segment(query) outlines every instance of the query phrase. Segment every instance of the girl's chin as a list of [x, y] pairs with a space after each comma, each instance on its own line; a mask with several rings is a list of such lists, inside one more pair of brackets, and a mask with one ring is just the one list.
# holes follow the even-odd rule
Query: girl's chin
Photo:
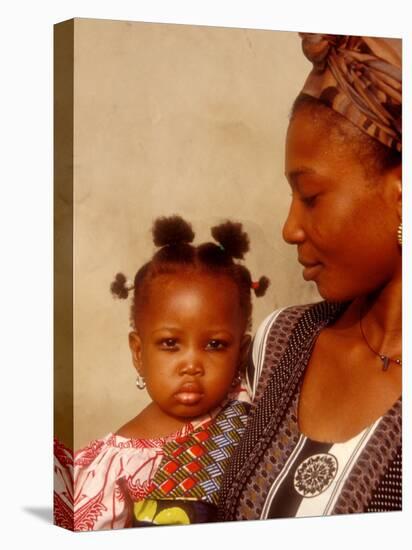
[[203, 402], [195, 405], [181, 405], [175, 408], [173, 412], [173, 416], [188, 421], [194, 420], [201, 417], [205, 415], [217, 407], [219, 405], [213, 405], [207, 404]]

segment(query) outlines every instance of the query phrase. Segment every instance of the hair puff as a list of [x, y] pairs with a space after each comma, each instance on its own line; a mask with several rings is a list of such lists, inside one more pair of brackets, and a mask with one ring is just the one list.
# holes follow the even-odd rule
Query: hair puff
[[267, 288], [268, 288], [270, 283], [269, 279], [265, 276], [261, 276], [256, 287], [253, 287], [256, 297], [263, 297], [266, 292]]
[[126, 299], [129, 293], [129, 289], [126, 285], [127, 279], [123, 273], [116, 273], [115, 280], [111, 283], [110, 288], [111, 292], [113, 296], [121, 299]]
[[219, 243], [226, 253], [232, 257], [232, 258], [243, 259], [244, 255], [249, 249], [249, 236], [243, 231], [242, 224], [237, 222], [226, 221], [226, 222], [212, 228], [211, 231], [213, 238]]
[[152, 230], [154, 244], [159, 247], [170, 245], [187, 244], [192, 242], [194, 238], [194, 233], [190, 224], [184, 220], [179, 216], [176, 215], [168, 217], [161, 217], [155, 220]]
[[199, 245], [197, 248], [197, 253], [200, 260], [206, 265], [217, 267], [222, 267], [231, 265], [233, 263], [232, 258], [225, 250], [218, 245], [211, 242], [210, 242]]

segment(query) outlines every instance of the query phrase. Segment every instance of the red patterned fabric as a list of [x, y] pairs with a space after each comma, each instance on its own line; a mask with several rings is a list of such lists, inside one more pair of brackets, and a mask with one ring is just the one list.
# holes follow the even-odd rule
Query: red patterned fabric
[[[218, 408], [210, 413], [184, 426], [177, 432], [164, 438], [148, 439], [140, 439], [126, 438], [110, 433], [103, 438], [92, 441], [85, 447], [75, 453], [74, 460], [72, 452], [56, 440], [54, 448], [55, 475], [54, 510], [55, 524], [74, 531], [85, 531], [124, 528], [132, 526], [132, 502], [144, 499], [153, 489], [152, 480], [164, 456], [162, 448], [165, 444], [178, 438], [184, 438], [202, 426], [206, 427], [222, 409]], [[249, 401], [246, 390], [239, 387], [236, 394], [238, 399]]]
[[67, 448], [64, 444], [55, 439], [54, 442], [54, 523], [64, 528], [74, 530], [74, 519], [73, 515], [74, 511], [73, 494], [73, 454], [71, 450]]

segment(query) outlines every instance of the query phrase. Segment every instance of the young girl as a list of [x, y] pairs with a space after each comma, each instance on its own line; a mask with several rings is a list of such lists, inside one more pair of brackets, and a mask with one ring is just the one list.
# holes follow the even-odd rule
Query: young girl
[[74, 455], [74, 490], [71, 489], [70, 453], [56, 442], [55, 522], [62, 526], [74, 509], [74, 531], [109, 529], [142, 525], [188, 523], [213, 520], [220, 481], [229, 458], [243, 432], [249, 407], [247, 393], [241, 388], [240, 380], [250, 341], [249, 331], [251, 322], [251, 288], [258, 297], [264, 294], [269, 282], [265, 277], [254, 283], [247, 268], [233, 260], [242, 258], [249, 248], [249, 240], [239, 223], [227, 222], [211, 229], [216, 243], [206, 243], [196, 247], [190, 244], [195, 239], [191, 226], [179, 217], [157, 219], [153, 228], [154, 242], [159, 248], [151, 260], [139, 269], [132, 285], [128, 285], [124, 274], [118, 274], [111, 286], [112, 294], [125, 299], [133, 290], [129, 342], [137, 377], [136, 384], [139, 389], [146, 388], [152, 400], [146, 408], [117, 431], [92, 442]]

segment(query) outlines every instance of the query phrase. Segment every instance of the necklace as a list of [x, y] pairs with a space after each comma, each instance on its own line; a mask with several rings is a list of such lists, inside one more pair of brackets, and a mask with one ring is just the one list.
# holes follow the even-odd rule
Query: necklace
[[387, 371], [389, 367], [390, 362], [392, 362], [400, 366], [402, 366], [402, 361], [401, 359], [397, 359], [391, 358], [385, 355], [378, 352], [374, 349], [372, 347], [369, 343], [365, 335], [362, 327], [361, 316], [362, 312], [360, 308], [359, 323], [360, 331], [363, 339], [366, 344], [371, 351], [380, 358], [383, 364], [382, 370]]

